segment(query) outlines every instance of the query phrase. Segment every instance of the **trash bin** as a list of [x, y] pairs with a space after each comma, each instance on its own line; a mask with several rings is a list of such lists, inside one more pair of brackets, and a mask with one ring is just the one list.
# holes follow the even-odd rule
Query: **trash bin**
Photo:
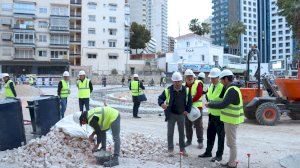
[[11, 98], [9, 99], [0, 99], [0, 151], [2, 151], [19, 147], [25, 144], [26, 142], [25, 132], [23, 122], [23, 118], [21, 102], [19, 99], [15, 99]]
[[58, 96], [48, 95], [41, 95], [43, 96], [36, 97], [31, 100], [27, 101], [30, 114], [31, 121], [33, 129], [33, 133], [39, 135], [45, 135], [49, 132], [51, 127], [55, 125], [60, 119], [60, 105]]

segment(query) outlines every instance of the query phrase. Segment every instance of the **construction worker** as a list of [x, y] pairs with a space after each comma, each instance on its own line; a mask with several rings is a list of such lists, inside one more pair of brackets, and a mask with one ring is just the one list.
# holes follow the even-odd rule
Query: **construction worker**
[[89, 139], [92, 143], [95, 135], [97, 136], [97, 144], [94, 146], [93, 151], [97, 151], [101, 142], [102, 147], [101, 148], [102, 150], [106, 150], [106, 131], [110, 129], [111, 129], [114, 143], [114, 152], [113, 157], [109, 160], [105, 161], [103, 166], [106, 167], [114, 166], [119, 165], [119, 161], [118, 158], [120, 154], [120, 116], [119, 111], [111, 107], [106, 106], [104, 107], [97, 107], [92, 109], [87, 112], [86, 111], [82, 113], [74, 113], [73, 117], [76, 123], [77, 122], [79, 121], [80, 125], [88, 124], [90, 126], [94, 129], [94, 131], [89, 137]]
[[33, 86], [32, 85], [34, 84], [34, 80], [32, 76], [30, 74], [29, 79], [29, 85]]
[[180, 152], [182, 152], [183, 156], [187, 156], [184, 139], [185, 139], [184, 131], [185, 121], [185, 117], [189, 112], [190, 114], [192, 103], [192, 98], [188, 90], [189, 89], [184, 86], [182, 86], [182, 75], [178, 72], [174, 72], [172, 76], [173, 85], [172, 85], [164, 90], [162, 94], [158, 97], [158, 103], [164, 110], [166, 118], [165, 121], [167, 121], [167, 128], [168, 150], [169, 156], [174, 156], [174, 145], [173, 140], [175, 124], [177, 122], [178, 129], [179, 135], [179, 142]]
[[144, 87], [142, 82], [139, 81], [139, 77], [138, 74], [134, 74], [133, 77], [133, 81], [130, 82], [129, 87], [129, 88], [131, 91], [133, 103], [133, 117], [136, 118], [140, 118], [142, 117], [138, 116], [138, 112], [141, 101], [138, 99], [138, 95], [139, 96], [143, 94], [143, 90], [145, 90], [145, 87]]
[[[216, 135], [217, 133], [218, 139], [218, 149], [216, 153], [216, 156], [211, 159], [212, 162], [218, 161], [219, 163], [222, 159], [222, 157], [224, 149], [224, 139], [225, 137], [224, 124], [220, 119], [221, 110], [219, 109], [208, 108], [209, 119], [208, 123], [207, 134], [207, 144], [206, 151], [202, 154], [198, 156], [202, 158], [211, 157], [212, 157], [212, 148], [213, 150]], [[223, 101], [223, 97], [225, 92], [225, 87], [223, 87], [223, 84], [219, 82], [219, 76], [221, 72], [220, 69], [216, 68], [212, 68], [208, 76], [211, 80], [211, 84], [208, 89], [208, 91], [206, 94], [206, 100], [209, 102], [219, 102]]]
[[70, 93], [69, 75], [69, 74], [68, 70], [67, 72], [66, 70], [63, 74], [63, 79], [58, 83], [58, 87], [57, 94], [59, 96], [60, 100], [60, 115], [62, 119], [63, 117], [67, 107], [67, 99]]
[[221, 109], [220, 120], [224, 122], [225, 133], [226, 137], [227, 145], [229, 147], [230, 151], [230, 155], [229, 160], [226, 164], [222, 164], [223, 167], [232, 168], [238, 167], [237, 166], [237, 144], [236, 146], [237, 129], [238, 125], [244, 122], [244, 117], [243, 104], [242, 95], [240, 89], [232, 84], [234, 77], [232, 71], [225, 69], [220, 74], [219, 78], [221, 79], [221, 83], [223, 84], [226, 89], [223, 101], [219, 102], [210, 102], [206, 104], [207, 107], [211, 109]]
[[11, 81], [8, 73], [4, 73], [3, 76], [4, 85], [5, 95], [6, 98], [15, 98], [17, 95], [15, 90], [15, 86], [12, 80]]
[[204, 82], [205, 78], [205, 73], [204, 72], [200, 72], [198, 75], [198, 80], [201, 80], [204, 84], [205, 80]]
[[[195, 75], [191, 69], [187, 69], [185, 72], [185, 81], [184, 86], [188, 87], [190, 93], [192, 97], [192, 106], [193, 106], [197, 108], [201, 111], [202, 111], [202, 98], [203, 86], [203, 82], [198, 80], [195, 80]], [[185, 122], [185, 126], [186, 134], [187, 142], [186, 140], [185, 146], [188, 146], [192, 144], [193, 130], [193, 126], [195, 127], [196, 131], [198, 146], [199, 150], [203, 148], [203, 125], [202, 116], [193, 122], [191, 121], [186, 117]]]
[[83, 112], [83, 107], [85, 106], [86, 111], [90, 110], [89, 109], [89, 102], [90, 94], [91, 94], [93, 90], [93, 86], [91, 81], [88, 79], [86, 77], [85, 71], [81, 70], [79, 73], [79, 80], [77, 82], [78, 91], [79, 105], [80, 111]]

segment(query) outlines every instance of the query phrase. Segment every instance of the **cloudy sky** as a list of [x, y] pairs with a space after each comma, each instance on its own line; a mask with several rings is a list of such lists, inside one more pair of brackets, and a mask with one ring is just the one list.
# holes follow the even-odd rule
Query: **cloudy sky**
[[182, 35], [186, 34], [190, 32], [188, 28], [189, 21], [194, 18], [198, 18], [201, 22], [202, 21], [206, 19], [211, 15], [212, 11], [212, 5], [211, 0], [168, 0], [168, 31], [169, 36], [177, 37], [179, 34], [179, 24], [180, 26], [180, 34]]

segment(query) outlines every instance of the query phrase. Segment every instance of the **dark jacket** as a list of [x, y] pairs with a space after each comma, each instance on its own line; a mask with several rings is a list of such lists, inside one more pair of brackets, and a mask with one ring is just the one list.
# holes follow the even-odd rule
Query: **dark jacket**
[[[174, 106], [174, 88], [172, 84], [170, 87], [168, 87], [170, 94], [170, 99], [169, 104], [166, 110], [165, 111], [165, 117], [166, 117], [165, 121], [167, 121], [169, 118], [169, 116], [171, 112], [172, 106]], [[185, 97], [183, 98], [185, 106], [185, 112], [186, 110], [189, 114], [190, 113], [192, 105], [192, 98], [191, 94], [188, 94], [188, 98], [186, 102], [186, 87], [184, 86], [182, 86], [182, 89], [184, 93]], [[165, 104], [166, 99], [165, 92], [164, 90], [163, 92], [158, 98], [158, 105], [161, 106], [164, 102]]]

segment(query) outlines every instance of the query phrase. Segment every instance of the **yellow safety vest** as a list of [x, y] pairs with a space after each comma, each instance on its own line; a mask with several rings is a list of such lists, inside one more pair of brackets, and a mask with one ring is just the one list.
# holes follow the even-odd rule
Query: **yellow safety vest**
[[14, 98], [15, 97], [10, 87], [10, 83], [13, 83], [14, 87], [15, 86], [12, 80], [8, 80], [5, 85], [4, 88], [5, 86], [5, 97], [8, 98]]
[[[222, 102], [223, 100], [224, 99], [219, 97], [222, 91], [224, 86], [223, 85], [223, 84], [219, 82], [219, 83], [215, 85], [215, 89], [213, 90], [214, 85], [212, 83], [208, 89], [207, 95], [206, 93], [209, 102], [213, 102], [214, 103], [218, 102]], [[214, 116], [220, 116], [221, 111], [220, 109], [216, 109], [208, 108], [208, 113]]]
[[85, 78], [83, 81], [79, 80], [77, 82], [77, 86], [79, 91], [78, 92], [78, 97], [81, 98], [90, 98], [90, 92], [89, 83], [90, 83], [89, 79]]
[[66, 80], [61, 80], [62, 84], [62, 86], [60, 96], [62, 98], [67, 98], [69, 96], [70, 92], [69, 82], [65, 81]]
[[239, 105], [230, 104], [225, 108], [221, 110], [221, 112], [220, 119], [225, 123], [233, 124], [235, 125], [240, 124], [244, 122], [244, 115], [243, 104], [242, 95], [239, 88], [235, 86], [230, 86], [226, 91], [224, 95], [225, 98], [226, 96], [226, 95], [230, 89], [235, 89], [238, 93], [240, 101]]
[[88, 111], [87, 116], [88, 123], [90, 124], [91, 120], [92, 120], [93, 116], [95, 116], [99, 118], [98, 123], [102, 131], [110, 129], [112, 123], [116, 120], [119, 115], [119, 111], [113, 108], [109, 107], [99, 107], [92, 109]]
[[32, 85], [33, 85], [34, 81], [35, 80], [31, 77], [29, 77], [29, 84]]
[[143, 90], [141, 89], [139, 83], [141, 82], [137, 81], [131, 81], [131, 92], [132, 96], [138, 96], [143, 94]]
[[[166, 105], [169, 105], [170, 99], [170, 92], [169, 88], [167, 88], [164, 90], [166, 99], [165, 102], [166, 100]], [[188, 101], [189, 88], [187, 86], [186, 89], [186, 101]]]
[[[197, 93], [198, 84], [201, 83], [202, 83], [203, 88], [204, 86], [204, 85], [202, 81], [200, 80], [195, 80], [191, 88], [191, 95], [193, 99], [194, 97]], [[198, 101], [192, 103], [194, 104], [191, 104], [195, 107], [202, 107], [203, 105], [202, 100], [203, 96], [201, 96]], [[186, 86], [186, 83], [182, 84], [185, 86]]]

